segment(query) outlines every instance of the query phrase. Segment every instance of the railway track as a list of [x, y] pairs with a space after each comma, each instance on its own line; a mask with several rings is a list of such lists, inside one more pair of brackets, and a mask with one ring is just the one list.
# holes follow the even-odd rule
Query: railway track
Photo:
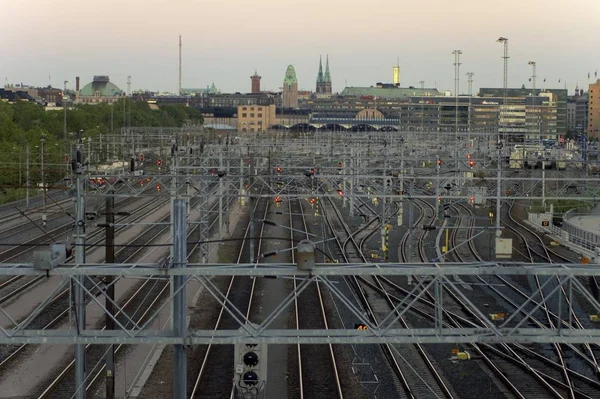
[[[194, 361], [201, 366], [192, 372], [193, 378], [191, 378], [192, 384], [188, 384], [189, 398], [218, 398], [233, 397], [235, 391], [232, 361], [234, 357], [232, 345], [211, 345], [201, 345], [195, 350]], [[223, 295], [223, 300], [232, 304], [238, 309], [246, 309], [244, 316], [247, 321], [251, 306], [251, 302], [256, 284], [256, 279], [251, 280], [232, 277], [224, 281], [215, 281]], [[224, 306], [220, 306], [217, 316], [212, 328], [216, 330], [221, 329], [237, 329], [237, 323], [227, 311]], [[250, 249], [249, 241], [251, 227], [249, 222], [241, 239], [242, 244], [237, 255], [237, 263], [247, 260]], [[259, 199], [252, 204], [254, 208], [253, 213], [262, 214], [262, 220], [266, 217], [268, 209], [267, 199]], [[254, 260], [260, 252], [261, 240], [254, 249]], [[232, 382], [224, 385], [224, 381]]]
[[[568, 368], [563, 346], [554, 345], [556, 361], [533, 352], [521, 345], [502, 345], [503, 351], [489, 345], [485, 345], [487, 355], [496, 358], [501, 364], [505, 365], [507, 361], [511, 361], [519, 371], [515, 371], [509, 367], [503, 367], [505, 375], [515, 375], [515, 381], [519, 381], [522, 371], [526, 371], [530, 377], [534, 377], [536, 382], [544, 387], [549, 394], [559, 397], [595, 397], [591, 392], [597, 393], [597, 387], [593, 387], [594, 383], [590, 384], [589, 378]], [[472, 239], [473, 230], [467, 227], [473, 227], [475, 219], [468, 216], [473, 216], [472, 210], [462, 205], [457, 205], [467, 217], [460, 220], [469, 222], [464, 231], [469, 231], [468, 236], [463, 236], [463, 239], [469, 239], [469, 245], [462, 248], [469, 248], [471, 253], [467, 259], [463, 258], [465, 251], [454, 251], [454, 255], [458, 261], [482, 260], [474, 246]], [[518, 308], [515, 302], [501, 291], [488, 281], [478, 278], [481, 285], [491, 292], [495, 292], [504, 300]], [[588, 345], [580, 350], [570, 345], [566, 345], [568, 349], [580, 354], [587, 351], [591, 358], [586, 360], [595, 370], [597, 366], [592, 352]], [[543, 328], [548, 325], [552, 328], [556, 328], [551, 321], [554, 315], [545, 307], [544, 314], [547, 320], [545, 323], [532, 319], [539, 326]], [[544, 397], [528, 392], [532, 384], [519, 384], [521, 390], [526, 393], [526, 397]], [[495, 276], [506, 286], [514, 290], [518, 288], [507, 279], [499, 276]], [[461, 240], [455, 230], [452, 236], [452, 244], [456, 247], [457, 241]], [[527, 359], [517, 352], [529, 352]], [[577, 379], [579, 387], [575, 388], [573, 379]], [[534, 360], [530, 358], [533, 353], [537, 356]], [[552, 363], [554, 367], [548, 367], [548, 363]], [[529, 298], [527, 294], [521, 293], [525, 297]], [[514, 233], [521, 234], [516, 229]], [[498, 354], [503, 354], [502, 359]]]
[[[337, 398], [341, 399], [345, 397], [340, 375], [339, 362], [336, 358], [336, 352], [332, 344], [324, 345], [303, 345], [297, 344], [295, 348], [297, 357], [298, 395], [299, 399], [320, 397]], [[315, 282], [305, 289], [300, 298], [296, 297], [294, 301], [294, 328], [298, 329], [313, 328], [319, 328], [330, 329], [324, 299], [324, 290], [319, 282]], [[302, 200], [297, 199], [288, 201], [289, 224], [292, 228], [290, 232], [290, 244], [294, 245], [302, 239], [311, 239]], [[294, 291], [298, 288], [295, 277], [292, 281]], [[291, 252], [292, 263], [296, 262], [294, 251]]]
[[[158, 278], [149, 278], [133, 289], [133, 293], [124, 297], [124, 302], [120, 306], [124, 309], [130, 310], [128, 314], [133, 314], [134, 320], [118, 312], [115, 316], [120, 323], [127, 328], [133, 327], [133, 321], [138, 325], [143, 324], [155, 308], [159, 307], [168, 294], [169, 281]], [[114, 257], [120, 262], [135, 261], [144, 256], [145, 246], [134, 244], [140, 242], [151, 243], [161, 239], [169, 228], [168, 223], [169, 215], [161, 223], [148, 229], [142, 236], [135, 237], [132, 241], [133, 245], [126, 245], [120, 248]], [[88, 373], [85, 389], [89, 392], [97, 385], [103, 381], [105, 376], [104, 370], [105, 366], [104, 361], [108, 346], [104, 345], [87, 345], [86, 350], [86, 369]], [[71, 395], [75, 392], [73, 369], [75, 361], [71, 360], [56, 377], [50, 381], [42, 392], [36, 397], [40, 398], [59, 398]], [[115, 355], [122, 356], [126, 350], [124, 346], [118, 344], [115, 348]], [[212, 202], [208, 211], [214, 211], [217, 206], [216, 202]], [[194, 228], [188, 233], [188, 237], [193, 234]], [[216, 223], [217, 219], [213, 218], [212, 224]], [[135, 309], [134, 313], [129, 309]], [[194, 247], [199, 244], [195, 242]]]
[[[393, 371], [396, 378], [396, 394], [400, 397], [412, 398], [443, 397], [455, 397], [439, 372], [430, 361], [428, 355], [420, 345], [397, 345], [385, 344], [380, 346]], [[375, 218], [358, 231], [352, 234], [344, 221], [342, 216], [334, 203], [330, 199], [330, 206], [325, 207], [325, 216], [330, 228], [336, 237], [336, 241], [341, 249], [346, 263], [366, 262], [366, 258], [362, 254], [362, 248], [370, 236], [379, 230], [371, 227], [378, 222]], [[357, 295], [360, 306], [364, 308], [372, 323], [377, 325], [380, 317], [394, 307], [383, 290], [383, 303], [379, 303], [374, 297], [371, 287], [365, 285], [364, 279], [351, 276], [350, 281]], [[385, 310], [378, 311], [371, 302], [375, 301], [377, 306], [385, 306]], [[405, 329], [407, 325], [404, 319], [400, 318], [399, 322]], [[373, 285], [381, 288], [381, 283], [375, 278]], [[330, 214], [336, 215], [338, 221], [334, 223], [331, 219]], [[349, 246], [353, 246], [353, 250], [345, 251]], [[342, 226], [343, 231], [339, 231], [338, 226]]]

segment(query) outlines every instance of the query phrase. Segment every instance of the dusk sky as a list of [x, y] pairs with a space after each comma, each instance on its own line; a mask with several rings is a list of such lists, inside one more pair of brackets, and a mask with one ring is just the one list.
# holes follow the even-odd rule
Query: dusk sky
[[71, 0], [0, 0], [0, 15], [3, 21], [0, 75], [5, 82], [62, 87], [64, 79], [74, 88], [75, 75], [81, 77], [82, 85], [91, 81], [93, 75], [106, 75], [124, 90], [128, 74], [132, 76], [132, 88], [176, 92], [178, 83], [178, 34], [183, 36], [183, 88], [205, 87], [213, 82], [223, 92], [250, 92], [250, 77], [256, 69], [262, 77], [262, 90], [277, 90], [282, 84], [287, 65], [294, 65], [301, 89], [314, 90], [319, 56], [329, 54], [333, 91], [340, 91], [346, 86], [367, 86], [392, 80], [392, 70], [398, 56], [401, 68], [401, 87], [418, 86], [423, 79], [426, 86], [446, 90], [454, 89], [454, 49], [462, 50], [460, 76], [461, 92], [467, 92], [466, 72], [475, 72], [473, 87], [502, 87], [502, 45], [495, 40], [501, 36], [509, 38], [509, 88], [527, 84], [532, 71], [527, 61], [537, 62], [538, 87], [574, 89], [576, 83], [585, 88], [600, 67], [599, 34], [600, 0], [484, 0], [372, 0], [368, 1], [348, 0], [113, 0], [93, 1]]

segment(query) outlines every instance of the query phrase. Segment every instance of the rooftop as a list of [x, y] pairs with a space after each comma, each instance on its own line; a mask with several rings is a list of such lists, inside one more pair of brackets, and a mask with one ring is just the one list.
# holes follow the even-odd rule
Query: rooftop
[[92, 96], [111, 97], [120, 95], [124, 92], [110, 81], [108, 76], [100, 75], [102, 76], [94, 76], [93, 81], [84, 86], [80, 91], [80, 96]]
[[440, 96], [441, 94], [437, 89], [429, 88], [422, 89], [418, 88], [381, 87], [346, 87], [340, 94], [343, 96], [369, 96], [392, 99], [404, 97], [419, 96]]

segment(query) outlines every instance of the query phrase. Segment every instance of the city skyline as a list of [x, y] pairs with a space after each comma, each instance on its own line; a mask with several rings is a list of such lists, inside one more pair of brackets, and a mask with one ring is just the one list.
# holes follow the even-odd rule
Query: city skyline
[[[5, 11], [5, 54], [0, 61], [0, 75], [5, 82], [60, 87], [68, 79], [73, 89], [75, 76], [80, 76], [83, 84], [89, 83], [94, 75], [109, 75], [112, 82], [125, 90], [127, 77], [132, 75], [132, 88], [176, 92], [178, 83], [178, 35], [183, 37], [183, 88], [202, 88], [214, 83], [223, 92], [250, 92], [250, 75], [256, 70], [262, 76], [261, 89], [280, 91], [288, 64], [295, 65], [299, 90], [315, 90], [319, 57], [329, 54], [333, 91], [340, 92], [346, 86], [370, 86], [378, 82], [391, 83], [393, 66], [399, 56], [401, 71], [401, 87], [419, 86], [419, 81], [425, 81], [425, 87], [436, 87], [441, 91], [454, 89], [453, 49], [461, 49], [460, 92], [467, 93], [467, 72], [474, 72], [473, 89], [502, 86], [502, 46], [494, 41], [501, 36], [509, 38], [508, 87], [530, 86], [531, 68], [527, 61], [535, 61], [537, 66], [537, 89], [567, 87], [571, 93], [577, 84], [586, 90], [600, 67], [600, 55], [595, 52], [595, 22], [600, 14], [595, 0], [581, 0], [571, 8], [558, 1], [533, 0], [526, 3], [509, 0], [496, 4], [468, 1], [452, 4], [436, 0], [427, 3], [427, 7], [385, 0], [366, 5], [353, 0], [322, 3], [310, 0], [288, 6], [271, 0], [259, 0], [251, 4], [231, 1], [226, 4], [210, 1], [179, 1], [177, 9], [162, 1], [128, 1], [125, 5], [113, 0], [104, 1], [102, 8], [81, 5], [72, 1], [58, 0], [52, 4], [31, 0], [13, 4]], [[325, 13], [327, 23], [319, 23]]]

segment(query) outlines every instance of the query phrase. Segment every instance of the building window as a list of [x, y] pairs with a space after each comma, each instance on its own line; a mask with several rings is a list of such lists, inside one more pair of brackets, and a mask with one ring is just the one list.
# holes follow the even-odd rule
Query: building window
[[241, 109], [246, 110], [247, 110], [247, 107], [244, 107]]
[[251, 112], [250, 117], [254, 118], [256, 116], [254, 115], [256, 114], [252, 113]]
[[258, 125], [261, 126], [262, 126], [262, 121], [258, 121]]
[[262, 111], [262, 107], [257, 107], [258, 112], [259, 111]]
[[253, 111], [254, 109], [254, 107], [251, 107], [250, 110]]
[[258, 113], [258, 117], [261, 118], [262, 118], [262, 113]]
[[242, 113], [242, 117], [245, 117], [243, 118], [247, 117], [247, 113]]

